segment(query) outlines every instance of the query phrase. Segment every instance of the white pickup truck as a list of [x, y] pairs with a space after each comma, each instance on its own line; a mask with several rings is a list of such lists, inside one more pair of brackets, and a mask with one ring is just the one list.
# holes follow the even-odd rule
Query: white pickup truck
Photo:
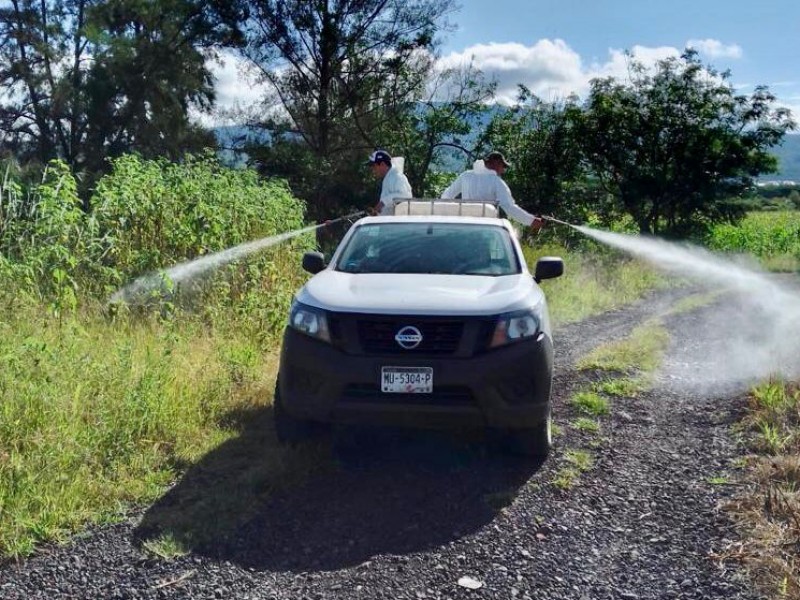
[[540, 258], [531, 276], [514, 229], [506, 219], [498, 218], [496, 206], [481, 202], [408, 200], [397, 205], [393, 216], [363, 217], [350, 228], [327, 265], [321, 252], [309, 252], [303, 256], [303, 267], [315, 275], [297, 292], [285, 332], [274, 399], [275, 428], [281, 441], [295, 444], [330, 423], [368, 423], [425, 427], [480, 427], [498, 431], [511, 450], [528, 455], [546, 456], [551, 443], [551, 394], [553, 350], [547, 303], [537, 282], [563, 274], [563, 260], [553, 257]]

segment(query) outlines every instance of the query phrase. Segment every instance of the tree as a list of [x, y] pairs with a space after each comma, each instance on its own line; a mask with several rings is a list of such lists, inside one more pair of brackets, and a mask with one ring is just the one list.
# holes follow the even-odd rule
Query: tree
[[757, 87], [751, 96], [737, 95], [729, 82], [729, 73], [720, 73], [702, 64], [694, 51], [688, 50], [680, 57], [660, 61], [653, 73], [634, 61], [629, 84], [609, 78], [593, 80], [580, 133], [589, 163], [604, 188], [616, 198], [623, 210], [632, 216], [642, 232], [685, 234], [719, 220], [736, 220], [745, 208], [734, 200], [752, 188], [757, 175], [776, 171], [776, 160], [769, 152], [794, 125], [787, 110], [774, 107], [775, 97], [764, 87]]
[[463, 68], [452, 68], [432, 71], [425, 86], [418, 97], [396, 105], [389, 111], [385, 126], [373, 134], [374, 145], [379, 145], [379, 139], [391, 140], [393, 151], [405, 157], [405, 170], [416, 196], [426, 197], [435, 194], [432, 167], [440, 166], [454, 151], [471, 159], [475, 154], [475, 144], [480, 144], [479, 138], [473, 135], [473, 131], [482, 118], [490, 111], [489, 102], [494, 98], [495, 84], [486, 80], [482, 73], [469, 64]]
[[504, 176], [518, 203], [529, 211], [539, 214], [553, 214], [562, 219], [583, 222], [590, 202], [596, 207], [597, 199], [588, 181], [582, 150], [582, 141], [579, 134], [582, 112], [577, 98], [571, 97], [561, 102], [545, 103], [521, 85], [516, 105], [508, 109], [497, 111], [483, 135], [484, 147], [502, 150], [513, 164]]
[[293, 0], [248, 0], [250, 15], [245, 56], [274, 95], [265, 101], [279, 108], [269, 119], [260, 119], [262, 126], [279, 132], [278, 139], [290, 143], [302, 142], [310, 151], [317, 174], [317, 185], [306, 197], [313, 205], [322, 207], [339, 179], [340, 165], [363, 162], [366, 149], [372, 150], [375, 134], [385, 123], [391, 108], [415, 98], [423, 88], [433, 59], [431, 52], [436, 44], [436, 34], [444, 24], [442, 19], [453, 6], [453, 0]]
[[[190, 111], [209, 111], [215, 101], [214, 82], [206, 61], [222, 46], [242, 43], [238, 22], [242, 17], [235, 4], [221, 1], [205, 2], [198, 0], [107, 0], [94, 8], [91, 15], [97, 51], [87, 74], [86, 90], [88, 109], [87, 144], [95, 156], [116, 156], [134, 149], [145, 157], [165, 156], [174, 160], [186, 151], [197, 151], [214, 144], [213, 135], [191, 122]], [[95, 170], [100, 164], [91, 164], [91, 155], [85, 158]]]
[[0, 100], [0, 131], [4, 144], [21, 160], [35, 159], [44, 164], [51, 159], [61, 157], [74, 164], [86, 127], [84, 98], [81, 92], [87, 56], [91, 49], [84, 32], [88, 10], [93, 4], [92, 0], [51, 1], [47, 0], [11, 0], [0, 5], [0, 84], [4, 90]]
[[171, 0], [156, 3], [148, 0], [9, 0], [0, 5], [0, 79], [6, 92], [0, 99], [0, 137], [19, 159], [43, 162], [61, 157], [75, 169], [94, 171], [104, 168], [106, 158], [135, 150], [146, 156], [167, 155], [173, 158], [188, 148], [192, 150], [213, 140], [199, 133], [189, 120], [190, 110], [205, 110], [214, 102], [213, 82], [205, 62], [219, 45], [241, 42], [237, 21], [242, 18], [235, 4], [221, 1]]

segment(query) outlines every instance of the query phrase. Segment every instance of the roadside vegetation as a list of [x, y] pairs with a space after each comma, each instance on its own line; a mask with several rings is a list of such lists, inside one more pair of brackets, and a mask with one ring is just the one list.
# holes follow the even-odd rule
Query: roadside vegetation
[[739, 528], [744, 543], [721, 553], [723, 559], [743, 562], [762, 592], [769, 598], [800, 599], [800, 567], [798, 563], [797, 544], [800, 539], [800, 385], [780, 380], [770, 380], [755, 387], [750, 394], [747, 413], [741, 424], [745, 440], [752, 453], [745, 462], [746, 468], [742, 479], [743, 491], [726, 506]]
[[589, 316], [629, 304], [641, 298], [651, 291], [671, 285], [669, 280], [651, 266], [588, 242], [577, 246], [557, 238], [541, 245], [534, 242], [524, 250], [532, 273], [537, 259], [544, 256], [560, 256], [565, 262], [565, 277], [542, 282], [542, 287], [547, 295], [551, 318], [554, 324], [561, 325], [583, 319]]
[[711, 249], [725, 252], [755, 256], [767, 270], [782, 272], [800, 272], [800, 210], [750, 212], [739, 224], [716, 224], [709, 234], [708, 244]]
[[190, 296], [160, 291], [143, 306], [109, 306], [106, 299], [119, 286], [151, 270], [303, 224], [303, 206], [283, 185], [260, 182], [252, 172], [226, 170], [207, 157], [179, 165], [129, 156], [116, 161], [113, 172], [99, 181], [90, 212], [83, 211], [71, 172], [55, 162], [38, 185], [25, 186], [9, 169], [0, 190], [0, 275], [5, 287], [0, 295], [0, 556], [19, 556], [31, 552], [38, 541], [61, 538], [88, 523], [116, 517], [132, 506], [155, 500], [178, 475], [216, 447], [239, 435], [246, 424], [236, 415], [258, 414], [269, 407], [274, 379], [277, 342], [293, 292], [303, 279], [296, 256], [310, 241], [304, 239], [236, 266], [221, 269]]

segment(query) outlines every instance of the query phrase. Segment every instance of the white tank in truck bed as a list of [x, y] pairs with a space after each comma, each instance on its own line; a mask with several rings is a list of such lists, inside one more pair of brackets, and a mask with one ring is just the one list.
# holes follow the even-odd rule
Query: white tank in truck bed
[[399, 216], [414, 215], [412, 216], [431, 215], [477, 217], [499, 217], [497, 206], [494, 201], [465, 200], [455, 199], [451, 200], [433, 199], [422, 199], [413, 198], [409, 199], [395, 199], [394, 215]]

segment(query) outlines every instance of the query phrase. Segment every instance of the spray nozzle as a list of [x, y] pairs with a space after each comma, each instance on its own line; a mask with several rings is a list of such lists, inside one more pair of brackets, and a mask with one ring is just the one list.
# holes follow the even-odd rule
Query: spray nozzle
[[567, 222], [548, 215], [540, 215], [540, 218], [545, 220], [564, 225], [568, 226], [573, 227], [573, 225]]

